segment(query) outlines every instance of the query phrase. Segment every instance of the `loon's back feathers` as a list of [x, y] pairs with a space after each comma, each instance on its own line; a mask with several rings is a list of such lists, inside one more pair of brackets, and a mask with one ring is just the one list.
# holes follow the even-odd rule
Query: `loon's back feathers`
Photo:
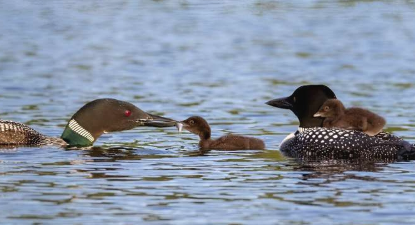
[[359, 131], [330, 128], [314, 127], [316, 128], [308, 128], [296, 133], [293, 138], [288, 139], [281, 144], [280, 148], [287, 156], [305, 160], [341, 159], [378, 160], [388, 160], [392, 161], [397, 160], [406, 160], [415, 159], [415, 146], [410, 144], [402, 139], [390, 134], [382, 132], [375, 136], [369, 136], [364, 133]]
[[11, 121], [0, 120], [0, 129], [1, 133], [0, 138], [0, 144], [3, 145], [36, 145], [41, 142], [44, 137], [44, 135], [43, 135], [31, 128], [23, 124]]
[[67, 145], [62, 139], [58, 138], [49, 137], [40, 133], [26, 125], [12, 121], [0, 120], [0, 145], [18, 145], [35, 146], [52, 144], [61, 145]]

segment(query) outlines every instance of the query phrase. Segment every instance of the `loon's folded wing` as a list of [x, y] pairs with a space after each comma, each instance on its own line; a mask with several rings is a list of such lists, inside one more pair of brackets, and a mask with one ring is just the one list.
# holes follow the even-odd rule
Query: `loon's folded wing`
[[46, 137], [33, 129], [23, 124], [11, 121], [0, 120], [0, 145], [35, 145], [39, 143]]

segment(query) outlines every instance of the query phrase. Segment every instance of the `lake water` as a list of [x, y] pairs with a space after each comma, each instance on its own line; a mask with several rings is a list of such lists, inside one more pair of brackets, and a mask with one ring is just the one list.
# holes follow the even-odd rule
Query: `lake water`
[[142, 128], [102, 136], [91, 150], [70, 150], [53, 147], [0, 149], [0, 224], [297, 224], [415, 224], [415, 167], [413, 162], [360, 165], [301, 165], [282, 156], [278, 149], [282, 139], [297, 128], [299, 122], [291, 112], [267, 106], [263, 103], [273, 98], [287, 96], [300, 85], [322, 83], [328, 85], [347, 106], [362, 106], [383, 115], [387, 120], [386, 130], [415, 143], [415, 1], [324, 0], [290, 1], [253, 0], [165, 1], [161, 0], [81, 1], [0, 0], [0, 118], [25, 123], [47, 135], [59, 136], [71, 115], [85, 103], [96, 98], [109, 97], [130, 101], [144, 110], [180, 120], [196, 114], [205, 117], [211, 124], [214, 138], [230, 132], [262, 138], [268, 147], [265, 151], [210, 152], [204, 155], [198, 154], [198, 137], [187, 132], [179, 133], [173, 128]]

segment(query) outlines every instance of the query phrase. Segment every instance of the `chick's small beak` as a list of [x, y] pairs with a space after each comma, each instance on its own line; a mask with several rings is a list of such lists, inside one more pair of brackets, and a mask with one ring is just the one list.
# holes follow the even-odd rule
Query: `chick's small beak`
[[187, 130], [191, 127], [190, 126], [186, 120], [182, 121], [178, 121], [176, 124], [176, 126], [179, 132], [181, 132], [184, 130], [182, 129]]
[[318, 112], [314, 114], [313, 117], [322, 117], [323, 115], [319, 112]]

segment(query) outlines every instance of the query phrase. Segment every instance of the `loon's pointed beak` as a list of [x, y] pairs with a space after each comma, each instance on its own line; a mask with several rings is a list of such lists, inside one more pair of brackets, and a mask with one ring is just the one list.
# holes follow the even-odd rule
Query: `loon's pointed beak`
[[183, 127], [186, 131], [190, 126], [191, 125], [187, 122], [185, 121], [187, 120], [182, 120], [184, 121], [177, 122], [181, 125], [176, 126], [180, 133], [181, 131], [182, 129], [183, 131]]
[[271, 100], [265, 103], [266, 104], [275, 107], [285, 109], [293, 109], [293, 106], [291, 102], [289, 97], [283, 97], [285, 98], [280, 98]]
[[148, 115], [149, 116], [145, 119], [140, 119], [140, 122], [141, 120], [143, 126], [160, 127], [169, 127], [176, 126], [177, 121], [172, 119], [155, 115], [147, 113]]
[[319, 112], [316, 113], [312, 116], [315, 117], [321, 117], [324, 115]]

